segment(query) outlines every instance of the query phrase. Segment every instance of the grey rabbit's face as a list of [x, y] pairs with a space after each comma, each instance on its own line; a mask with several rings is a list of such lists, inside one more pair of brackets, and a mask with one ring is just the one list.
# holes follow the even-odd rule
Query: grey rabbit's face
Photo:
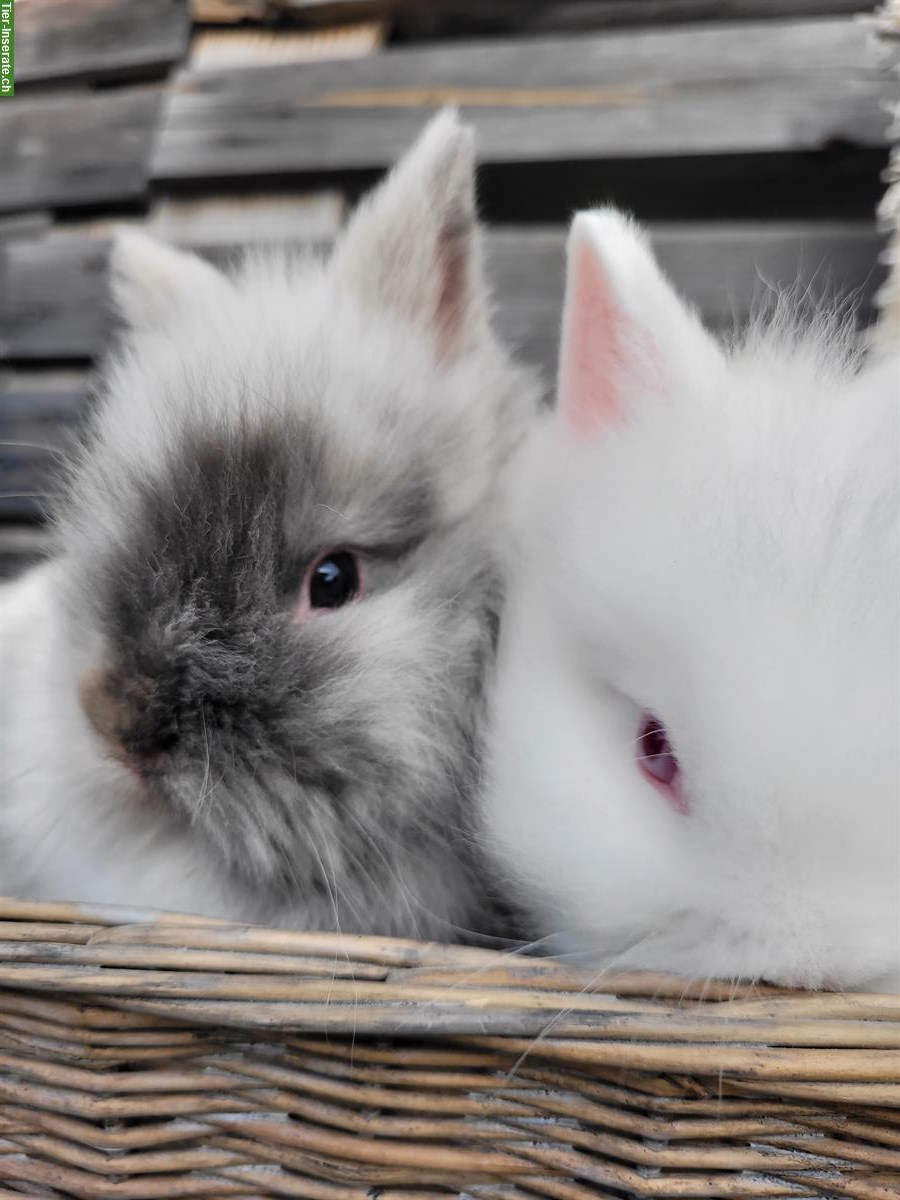
[[483, 686], [500, 612], [494, 562], [492, 500], [500, 471], [533, 407], [533, 388], [496, 347], [486, 320], [472, 211], [472, 153], [466, 133], [447, 117], [439, 119], [354, 221], [328, 266], [271, 256], [247, 264], [233, 281], [193, 258], [130, 236], [114, 252], [114, 286], [132, 333], [113, 369], [62, 520], [68, 552], [68, 592], [82, 707], [99, 744], [143, 802], [208, 845], [230, 875], [278, 903], [312, 907], [322, 923], [377, 931], [450, 935], [447, 922], [477, 920], [471, 801], [478, 774]]
[[[466, 821], [464, 802], [472, 789], [482, 679], [497, 607], [492, 565], [477, 528], [462, 520], [454, 529], [441, 529], [425, 463], [411, 456], [405, 479], [391, 480], [372, 462], [338, 480], [328, 468], [328, 446], [302, 421], [284, 420], [256, 430], [186, 431], [155, 477], [141, 480], [122, 543], [80, 564], [85, 590], [94, 597], [96, 626], [104, 631], [103, 664], [83, 677], [82, 699], [95, 728], [141, 782], [148, 803], [160, 803], [215, 843], [230, 869], [255, 885], [328, 897], [334, 875], [369, 874], [386, 887], [384, 858], [396, 866], [399, 846], [414, 854], [417, 841], [446, 836]], [[363, 519], [354, 520], [353, 494], [368, 498]]]

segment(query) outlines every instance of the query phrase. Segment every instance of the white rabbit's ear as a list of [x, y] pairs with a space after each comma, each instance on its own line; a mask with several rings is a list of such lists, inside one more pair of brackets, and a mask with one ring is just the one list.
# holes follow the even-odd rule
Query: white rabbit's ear
[[475, 210], [475, 170], [473, 130], [461, 124], [454, 110], [445, 110], [437, 115], [387, 178], [357, 210], [335, 252], [333, 268], [337, 282], [352, 288], [372, 310], [393, 312], [431, 334], [439, 356], [454, 358], [488, 333], [486, 289]]
[[568, 241], [567, 283], [563, 318], [558, 385], [558, 411], [561, 419], [578, 433], [589, 434], [625, 415], [626, 408], [648, 394], [666, 394], [685, 384], [696, 364], [696, 357], [719, 353], [714, 341], [664, 277], [641, 230], [627, 217], [611, 208], [580, 213], [574, 219]]
[[214, 305], [228, 295], [232, 285], [221, 272], [194, 254], [175, 249], [134, 230], [123, 228], [116, 232], [110, 256], [110, 284], [114, 306], [120, 318], [134, 331], [143, 331], [161, 327], [168, 322], [177, 320], [177, 315], [187, 305]]

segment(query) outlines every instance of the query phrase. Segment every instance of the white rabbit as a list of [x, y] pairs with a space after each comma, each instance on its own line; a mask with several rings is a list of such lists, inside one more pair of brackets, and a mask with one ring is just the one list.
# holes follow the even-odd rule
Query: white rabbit
[[798, 986], [900, 990], [900, 505], [898, 494], [900, 354], [860, 362], [848, 326], [824, 315], [804, 329], [785, 303], [733, 349], [719, 345], [664, 279], [639, 228], [612, 210], [578, 214], [571, 231], [557, 411], [538, 427], [523, 456], [513, 500], [512, 577], [502, 636], [486, 819], [495, 849], [545, 930], [565, 933], [598, 964], [708, 976], [765, 979]]

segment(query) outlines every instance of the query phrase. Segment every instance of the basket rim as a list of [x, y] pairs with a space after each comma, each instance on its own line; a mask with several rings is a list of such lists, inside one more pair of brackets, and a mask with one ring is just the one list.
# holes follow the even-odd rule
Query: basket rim
[[653, 972], [597, 974], [552, 960], [507, 951], [376, 936], [285, 930], [174, 913], [101, 905], [0, 898], [0, 1007], [13, 992], [48, 998], [61, 993], [89, 1006], [235, 1030], [310, 1032], [397, 1038], [478, 1036], [489, 1049], [498, 1038], [509, 1050], [521, 1041], [524, 1053], [536, 1038], [559, 1059], [638, 1061], [648, 1069], [686, 1069], [685, 1053], [697, 1067], [707, 1060], [725, 1070], [756, 1070], [761, 1078], [805, 1079], [877, 1085], [896, 1078], [900, 1099], [900, 995], [827, 991], [811, 992], [730, 981], [688, 982], [677, 976]]

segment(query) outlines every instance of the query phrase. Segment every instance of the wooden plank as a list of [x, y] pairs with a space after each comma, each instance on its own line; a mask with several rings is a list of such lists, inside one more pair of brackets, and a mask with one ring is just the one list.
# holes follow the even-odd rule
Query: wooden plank
[[191, 14], [194, 21], [200, 23], [237, 24], [246, 21], [262, 21], [266, 18], [268, 10], [267, 0], [191, 0]]
[[[110, 321], [105, 278], [109, 240], [113, 229], [112, 221], [97, 221], [62, 227], [45, 237], [0, 240], [0, 359], [82, 359], [96, 356], [106, 345]], [[337, 235], [344, 218], [344, 202], [336, 192], [307, 195], [262, 195], [159, 202], [146, 219], [117, 223], [137, 226], [160, 239], [206, 251], [214, 258], [233, 252], [234, 246], [275, 242], [326, 245]]]
[[0, 106], [0, 160], [5, 165], [0, 182], [0, 212], [144, 201], [147, 197], [149, 165], [159, 115], [161, 92], [153, 86], [94, 94], [78, 93], [38, 98], [16, 98], [15, 102]]
[[[887, 276], [877, 298], [880, 315], [876, 336], [879, 343], [886, 348], [900, 345], [900, 103], [895, 103], [891, 110], [891, 127], [889, 132], [893, 145], [887, 170], [884, 176], [887, 189], [879, 204], [878, 219], [889, 238], [884, 257]], [[900, 83], [900, 3], [885, 4], [879, 7], [876, 27], [880, 41], [881, 59], [885, 72], [892, 72], [896, 83]]]
[[385, 167], [407, 148], [432, 110], [450, 102], [459, 105], [477, 129], [479, 160], [489, 163], [574, 159], [633, 158], [820, 150], [833, 144], [880, 148], [887, 143], [881, 103], [890, 87], [871, 60], [866, 30], [853, 20], [833, 20], [717, 26], [572, 38], [525, 39], [396, 51], [348, 62], [310, 64], [299, 72], [288, 67], [250, 68], [237, 72], [185, 72], [177, 80], [169, 102], [152, 169], [154, 180], [172, 183], [208, 178], [292, 177], [307, 172]]
[[267, 194], [258, 192], [245, 196], [221, 196], [190, 199], [166, 199], [156, 204], [142, 226], [148, 233], [163, 240], [194, 247], [243, 245], [270, 242], [328, 242], [337, 235], [346, 218], [346, 204], [343, 196], [336, 190], [303, 194]]
[[[835, 19], [745, 23], [738, 26], [705, 25], [694, 29], [660, 29], [577, 38], [556, 37], [475, 42], [401, 49], [335, 68], [323, 64], [300, 72], [260, 70], [256, 77], [245, 73], [232, 82], [237, 95], [248, 97], [264, 85], [265, 97], [283, 98], [289, 81], [294, 85], [286, 93], [295, 103], [323, 105], [330, 96], [356, 89], [390, 94], [408, 89], [422, 91], [450, 88], [521, 92], [530, 89], [582, 89], [610, 84], [663, 87], [783, 79], [795, 80], [822, 73], [872, 76], [876, 74], [866, 28], [855, 20]], [[223, 72], [202, 86], [186, 71], [182, 76], [186, 92], [207, 92], [219, 98], [230, 89]]]
[[0, 523], [13, 519], [35, 519], [44, 515], [48, 497], [59, 484], [64, 459], [88, 411], [91, 379], [86, 371], [68, 371], [6, 372], [0, 373]]
[[64, 369], [14, 370], [0, 370], [0, 438], [7, 439], [16, 434], [24, 441], [45, 442], [49, 431], [63, 426], [73, 427], [78, 425], [86, 412], [92, 385], [92, 373], [84, 369]]
[[53, 496], [61, 478], [61, 462], [55, 462], [49, 454], [41, 457], [22, 458], [19, 462], [0, 461], [0, 522], [8, 520], [24, 521], [43, 520], [49, 515]]
[[16, 87], [33, 83], [78, 79], [89, 81], [144, 77], [162, 74], [185, 56], [189, 40], [190, 24], [187, 0], [29, 0], [17, 6], [16, 37]]
[[286, 63], [296, 64], [365, 56], [380, 50], [384, 43], [387, 28], [383, 22], [371, 21], [366, 23], [319, 30], [286, 31], [281, 28], [273, 32], [266, 30], [227, 30], [201, 31], [195, 34], [191, 43], [189, 67], [192, 71], [230, 70]]
[[[396, 0], [393, 6], [400, 36], [415, 37], [482, 32], [534, 33], [590, 30], [709, 21], [779, 20], [818, 16], [855, 15], [867, 8], [866, 0], [524, 0], [439, 0], [435, 3], [425, 3], [421, 0]], [[274, 0], [289, 4], [292, 0]]]
[[[664, 268], [714, 328], [728, 328], [746, 318], [752, 306], [771, 288], [784, 288], [797, 281], [814, 292], [858, 293], [864, 320], [869, 318], [871, 299], [884, 273], [876, 263], [884, 243], [873, 221], [823, 225], [798, 223], [775, 224], [653, 225], [652, 236]], [[25, 361], [97, 357], [107, 346], [111, 322], [105, 278], [106, 237], [58, 233], [52, 237], [0, 246], [6, 285], [0, 297], [0, 358]], [[558, 227], [491, 230], [487, 237], [488, 269], [494, 287], [499, 329], [531, 361], [553, 371], [563, 286], [565, 229]], [[202, 250], [215, 258], [231, 252], [232, 247], [204, 242]]]
[[280, 18], [303, 24], [335, 22], [364, 16], [390, 14], [399, 22], [401, 30], [434, 36], [461, 28], [526, 32], [537, 30], [586, 29], [705, 20], [763, 19], [856, 13], [865, 8], [865, 0], [192, 0], [194, 19], [201, 22], [230, 23]]
[[76, 235], [5, 243], [0, 251], [0, 358], [42, 359], [68, 359], [89, 358], [101, 352], [106, 339], [108, 316], [105, 309], [108, 240]]
[[35, 237], [48, 232], [52, 225], [52, 217], [49, 212], [34, 211], [0, 218], [0, 241], [20, 239], [28, 237]]
[[5, 524], [0, 521], [0, 581], [11, 579], [46, 555], [52, 546], [51, 536], [46, 528], [37, 525], [15, 524]]
[[[708, 326], [726, 333], [745, 323], [750, 315], [777, 291], [797, 285], [812, 297], [857, 296], [861, 321], [868, 323], [872, 316], [872, 301], [884, 272], [877, 262], [884, 241], [872, 223], [852, 222], [828, 225], [790, 224], [655, 225], [651, 227], [652, 241], [662, 266], [679, 290], [698, 308]], [[488, 268], [494, 288], [497, 326], [508, 344], [519, 349], [524, 359], [542, 368], [551, 379], [555, 368], [565, 272], [564, 232], [557, 228], [493, 232], [488, 245]]]

